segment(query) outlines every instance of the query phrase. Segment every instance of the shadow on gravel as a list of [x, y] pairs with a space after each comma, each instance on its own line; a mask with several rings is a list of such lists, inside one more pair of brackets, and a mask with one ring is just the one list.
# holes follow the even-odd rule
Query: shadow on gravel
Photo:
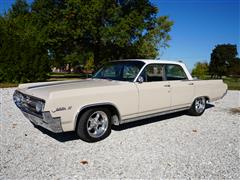
[[68, 132], [58, 133], [54, 133], [46, 129], [41, 127], [42, 126], [35, 126], [35, 128], [36, 128], [42, 132], [42, 133], [47, 135], [56, 140], [60, 142], [66, 142], [68, 141], [79, 140], [79, 138], [76, 134], [75, 132]]
[[[168, 120], [172, 118], [179, 117], [183, 115], [188, 115], [188, 111], [180, 111], [182, 112], [178, 112], [164, 115], [155, 117], [153, 118], [149, 118], [137, 121], [124, 124], [117, 126], [112, 125], [112, 130], [119, 131], [127, 130], [127, 129], [148, 124], [154, 123], [165, 120]], [[35, 125], [33, 126], [42, 132], [42, 133], [47, 135], [56, 140], [60, 142], [64, 142], [76, 140], [79, 140], [79, 138], [76, 134], [75, 132], [54, 133], [46, 129], [39, 126], [35, 126]], [[208, 109], [213, 107], [215, 106], [211, 104], [207, 104], [206, 109]]]

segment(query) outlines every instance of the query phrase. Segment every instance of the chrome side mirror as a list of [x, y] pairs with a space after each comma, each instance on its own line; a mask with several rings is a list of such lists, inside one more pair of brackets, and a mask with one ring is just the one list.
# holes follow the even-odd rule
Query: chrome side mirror
[[144, 78], [141, 76], [140, 75], [137, 79], [138, 84], [139, 83], [143, 83], [144, 82]]

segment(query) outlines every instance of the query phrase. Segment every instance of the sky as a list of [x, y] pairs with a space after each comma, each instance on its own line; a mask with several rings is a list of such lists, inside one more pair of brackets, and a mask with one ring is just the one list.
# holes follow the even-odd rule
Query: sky
[[156, 5], [159, 9], [159, 15], [168, 15], [170, 19], [174, 21], [174, 24], [170, 33], [171, 37], [171, 41], [169, 43], [170, 47], [164, 50], [161, 53], [160, 59], [175, 60], [182, 60], [191, 70], [197, 61], [205, 61], [209, 62], [212, 49], [218, 44], [230, 43], [238, 45], [238, 52], [240, 55], [240, 0], [152, 0], [152, 3]]
[[[0, 0], [0, 14], [2, 14], [10, 8], [11, 8], [11, 5], [16, 1], [14, 0]], [[28, 4], [29, 3], [33, 2], [33, 0], [27, 0]]]
[[[218, 44], [227, 44], [225, 43], [236, 44], [238, 47], [238, 52], [240, 55], [240, 0], [151, 0], [151, 2], [159, 8], [158, 16], [168, 15], [170, 19], [175, 22], [170, 33], [171, 39], [169, 42], [170, 47], [165, 49], [160, 49], [160, 59], [169, 60], [182, 60], [188, 67], [191, 70], [196, 62], [201, 61], [205, 61], [209, 62], [212, 49]], [[11, 4], [15, 2], [15, 0], [0, 0], [0, 13], [2, 13], [10, 8]], [[30, 3], [34, 0], [26, 0]]]

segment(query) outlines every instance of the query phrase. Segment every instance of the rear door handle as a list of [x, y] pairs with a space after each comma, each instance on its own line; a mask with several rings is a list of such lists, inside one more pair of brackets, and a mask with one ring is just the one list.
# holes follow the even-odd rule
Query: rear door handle
[[168, 85], [164, 85], [164, 87], [170, 87], [169, 83]]

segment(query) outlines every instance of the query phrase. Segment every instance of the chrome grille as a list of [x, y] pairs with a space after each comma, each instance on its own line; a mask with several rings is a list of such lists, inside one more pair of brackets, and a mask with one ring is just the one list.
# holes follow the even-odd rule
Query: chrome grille
[[39, 99], [22, 93], [16, 90], [13, 96], [15, 96], [16, 99], [17, 96], [21, 97], [19, 102], [16, 102], [14, 99], [16, 106], [17, 104], [17, 107], [23, 111], [39, 117], [42, 118], [42, 112], [40, 112], [40, 113], [36, 111], [36, 103], [40, 101], [44, 102], [42, 101], [44, 100], [39, 100]]

